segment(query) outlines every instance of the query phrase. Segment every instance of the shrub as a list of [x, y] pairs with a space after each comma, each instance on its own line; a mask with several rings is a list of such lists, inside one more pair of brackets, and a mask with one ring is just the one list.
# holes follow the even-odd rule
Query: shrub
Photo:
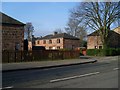
[[111, 56], [120, 55], [120, 48], [109, 48], [105, 49], [88, 49], [87, 51], [87, 55], [94, 56]]
[[73, 51], [70, 49], [59, 49], [59, 51]]
[[82, 49], [80, 49], [79, 55], [82, 56], [83, 56]]
[[97, 49], [87, 49], [87, 55], [94, 56], [95, 54], [95, 50]]

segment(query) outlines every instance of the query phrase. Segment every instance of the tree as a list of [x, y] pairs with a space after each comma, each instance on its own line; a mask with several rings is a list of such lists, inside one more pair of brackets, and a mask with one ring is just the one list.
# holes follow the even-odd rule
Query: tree
[[87, 35], [86, 29], [85, 26], [81, 26], [80, 23], [80, 21], [75, 18], [76, 17], [70, 16], [67, 26], [66, 25], [65, 29], [67, 33], [80, 39], [80, 46], [83, 46], [83, 44]]
[[25, 28], [25, 32], [24, 30], [25, 37], [27, 40], [31, 40], [32, 38], [33, 33], [34, 29], [33, 25], [31, 24], [33, 23], [28, 22], [27, 24], [26, 22]]
[[119, 14], [118, 16], [119, 12], [120, 14], [120, 8], [119, 6], [120, 2], [83, 2], [79, 4], [80, 5], [75, 8], [71, 10], [71, 16], [75, 18], [78, 22], [79, 20], [79, 24], [83, 26], [87, 26], [90, 30], [91, 27], [91, 30], [98, 30], [98, 32], [101, 38], [103, 44], [103, 48], [106, 48], [108, 45], [108, 38], [111, 25], [117, 21], [118, 19]]
[[85, 46], [86, 39], [87, 37], [87, 33], [85, 28], [83, 27], [79, 27], [79, 28], [76, 35], [80, 40], [79, 39], [80, 43], [80, 46], [83, 47]]

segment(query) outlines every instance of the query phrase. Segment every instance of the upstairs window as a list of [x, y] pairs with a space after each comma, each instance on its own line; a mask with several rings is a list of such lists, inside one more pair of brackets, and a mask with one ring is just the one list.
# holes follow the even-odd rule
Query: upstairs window
[[74, 47], [76, 46], [72, 45], [72, 49], [76, 48]]
[[49, 40], [49, 44], [52, 44], [52, 40]]
[[41, 42], [37, 41], [37, 45], [38, 44]]
[[60, 39], [57, 39], [57, 43], [60, 43]]
[[46, 40], [43, 40], [43, 44], [46, 44]]

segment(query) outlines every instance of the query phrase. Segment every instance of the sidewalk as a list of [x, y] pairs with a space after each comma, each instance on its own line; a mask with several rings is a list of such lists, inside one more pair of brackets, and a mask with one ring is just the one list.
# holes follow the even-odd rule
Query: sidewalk
[[101, 57], [92, 57], [86, 56], [82, 56], [78, 59], [72, 59], [58, 60], [41, 61], [37, 62], [39, 61], [30, 62], [26, 62], [14, 63], [6, 63], [2, 64], [2, 71], [5, 72], [11, 71], [24, 70], [39, 69], [51, 68], [56, 67], [68, 66], [73, 65], [85, 64], [90, 63], [99, 62], [103, 62], [118, 61], [120, 58], [120, 56], [115, 56]]
[[92, 63], [97, 62], [97, 60], [89, 59], [69, 59], [67, 60], [57, 60], [51, 61], [53, 60], [49, 61], [41, 61], [37, 62], [39, 61], [31, 62], [27, 62], [13, 63], [6, 63], [2, 64], [2, 71], [5, 72], [11, 71], [24, 70], [39, 69], [49, 68], [58, 67], [66, 66], [75, 65], [81, 64]]

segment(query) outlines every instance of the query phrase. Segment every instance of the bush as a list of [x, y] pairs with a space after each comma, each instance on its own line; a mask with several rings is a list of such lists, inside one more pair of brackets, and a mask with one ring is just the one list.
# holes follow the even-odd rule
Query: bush
[[84, 56], [82, 52], [82, 49], [80, 49], [79, 55], [82, 56]]
[[120, 55], [120, 48], [108, 48], [106, 49], [87, 49], [87, 55], [94, 56], [111, 56]]
[[59, 49], [59, 51], [73, 51], [70, 49]]

